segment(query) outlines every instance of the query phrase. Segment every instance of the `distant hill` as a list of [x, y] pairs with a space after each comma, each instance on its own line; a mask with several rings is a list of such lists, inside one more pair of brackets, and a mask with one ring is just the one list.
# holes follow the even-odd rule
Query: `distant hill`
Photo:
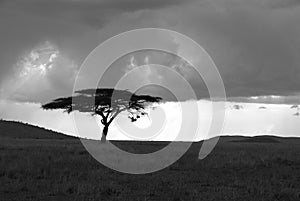
[[[78, 139], [77, 137], [68, 135], [47, 129], [37, 126], [31, 125], [26, 123], [14, 121], [0, 120], [0, 138], [26, 139], [59, 139], [63, 140]], [[294, 137], [287, 137], [267, 136], [269, 135], [251, 137], [241, 136], [220, 136], [219, 143], [225, 142], [242, 143], [280, 143], [287, 142], [291, 143], [296, 142], [300, 142], [300, 138]], [[164, 141], [166, 142], [142, 141], [114, 141], [112, 142], [118, 144], [119, 147], [126, 146], [129, 144], [136, 145], [136, 144], [141, 145], [146, 145], [165, 146], [171, 142]], [[204, 141], [200, 141], [200, 145], [201, 143]]]
[[67, 135], [57, 132], [43, 128], [25, 123], [12, 121], [0, 120], [0, 138], [31, 139], [76, 139], [76, 137]]
[[237, 142], [254, 143], [281, 143], [281, 139], [282, 140], [280, 137], [270, 136], [265, 136], [267, 135], [263, 136], [248, 137], [244, 137], [241, 139], [237, 139], [230, 141], [233, 142]]

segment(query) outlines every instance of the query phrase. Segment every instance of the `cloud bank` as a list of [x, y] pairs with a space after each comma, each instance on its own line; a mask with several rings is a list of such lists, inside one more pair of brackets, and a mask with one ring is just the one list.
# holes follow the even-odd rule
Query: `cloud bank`
[[[76, 1], [72, 0], [38, 1], [32, 0], [30, 1], [2, 1], [0, 10], [1, 14], [0, 23], [1, 28], [0, 39], [1, 44], [0, 67], [0, 83], [1, 93], [7, 90], [8, 83], [14, 83], [20, 80], [16, 72], [21, 72], [24, 67], [20, 65], [20, 58], [48, 41], [60, 54], [60, 58], [55, 63], [55, 70], [51, 70], [44, 80], [37, 81], [33, 88], [32, 80], [23, 85], [30, 91], [15, 94], [14, 100], [25, 101], [42, 102], [71, 92], [76, 72], [85, 58], [98, 44], [115, 35], [135, 28], [153, 27], [170, 29], [187, 35], [200, 44], [211, 56], [219, 70], [224, 82], [228, 97], [243, 97], [273, 95], [290, 96], [297, 96], [300, 89], [300, 55], [300, 30], [299, 26], [300, 14], [299, 1], [295, 0], [240, 1], [236, 0], [166, 1], [139, 1], [135, 0], [117, 1], [104, 0], [100, 1]], [[178, 68], [176, 69], [187, 78], [200, 97], [207, 97], [207, 94], [203, 93], [203, 81], [194, 78], [189, 70]], [[200, 55], [194, 55], [190, 51], [191, 59], [198, 60]], [[178, 51], [184, 51], [174, 42], [174, 48]]]

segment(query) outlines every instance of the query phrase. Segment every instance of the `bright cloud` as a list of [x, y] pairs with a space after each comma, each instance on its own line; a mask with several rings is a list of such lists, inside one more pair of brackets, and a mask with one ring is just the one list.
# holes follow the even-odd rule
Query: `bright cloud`
[[[62, 55], [58, 48], [48, 41], [46, 41], [39, 44], [31, 50], [23, 54], [13, 66], [15, 70], [14, 75], [6, 80], [2, 85], [2, 99], [13, 99], [21, 101], [28, 101], [39, 102], [43, 100], [47, 100], [48, 98], [53, 99], [55, 95], [62, 94], [62, 89], [67, 88], [70, 90], [78, 68], [72, 61]], [[69, 93], [71, 95], [71, 89]]]

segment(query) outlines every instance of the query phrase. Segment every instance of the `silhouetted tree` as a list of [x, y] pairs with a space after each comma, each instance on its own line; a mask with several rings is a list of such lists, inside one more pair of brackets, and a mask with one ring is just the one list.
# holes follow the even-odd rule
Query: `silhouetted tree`
[[128, 111], [128, 116], [131, 120], [133, 122], [142, 116], [147, 114], [146, 108], [150, 107], [154, 108], [153, 103], [158, 103], [163, 99], [159, 97], [155, 97], [147, 95], [138, 95], [131, 92], [127, 90], [120, 90], [108, 88], [99, 88], [97, 89], [87, 89], [76, 91], [76, 95], [74, 96], [56, 99], [49, 103], [42, 105], [42, 108], [47, 110], [50, 109], [62, 109], [68, 113], [75, 111], [91, 113], [93, 115], [99, 115], [101, 118], [101, 122], [104, 126], [101, 141], [105, 143], [108, 132], [109, 126], [114, 119], [119, 114], [124, 111]]

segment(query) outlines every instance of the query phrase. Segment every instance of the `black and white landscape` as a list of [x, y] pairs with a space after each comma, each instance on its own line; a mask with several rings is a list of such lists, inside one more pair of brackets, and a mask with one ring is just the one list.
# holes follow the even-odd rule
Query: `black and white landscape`
[[[7, 1], [0, 1], [0, 196], [0, 200], [6, 201], [17, 200], [168, 200], [254, 200], [287, 201], [300, 200], [300, 44], [300, 1], [296, 0], [172, 0], [15, 0]], [[116, 159], [116, 163], [110, 168], [98, 158]], [[136, 159], [132, 161], [112, 150], [111, 146]], [[133, 167], [133, 171], [119, 171], [124, 162]], [[144, 170], [139, 168], [143, 158], [151, 157]], [[162, 150], [169, 150], [165, 158], [154, 155]], [[168, 164], [163, 168], [151, 170], [162, 161]], [[88, 143], [93, 144], [93, 149], [102, 150], [94, 153]]]

